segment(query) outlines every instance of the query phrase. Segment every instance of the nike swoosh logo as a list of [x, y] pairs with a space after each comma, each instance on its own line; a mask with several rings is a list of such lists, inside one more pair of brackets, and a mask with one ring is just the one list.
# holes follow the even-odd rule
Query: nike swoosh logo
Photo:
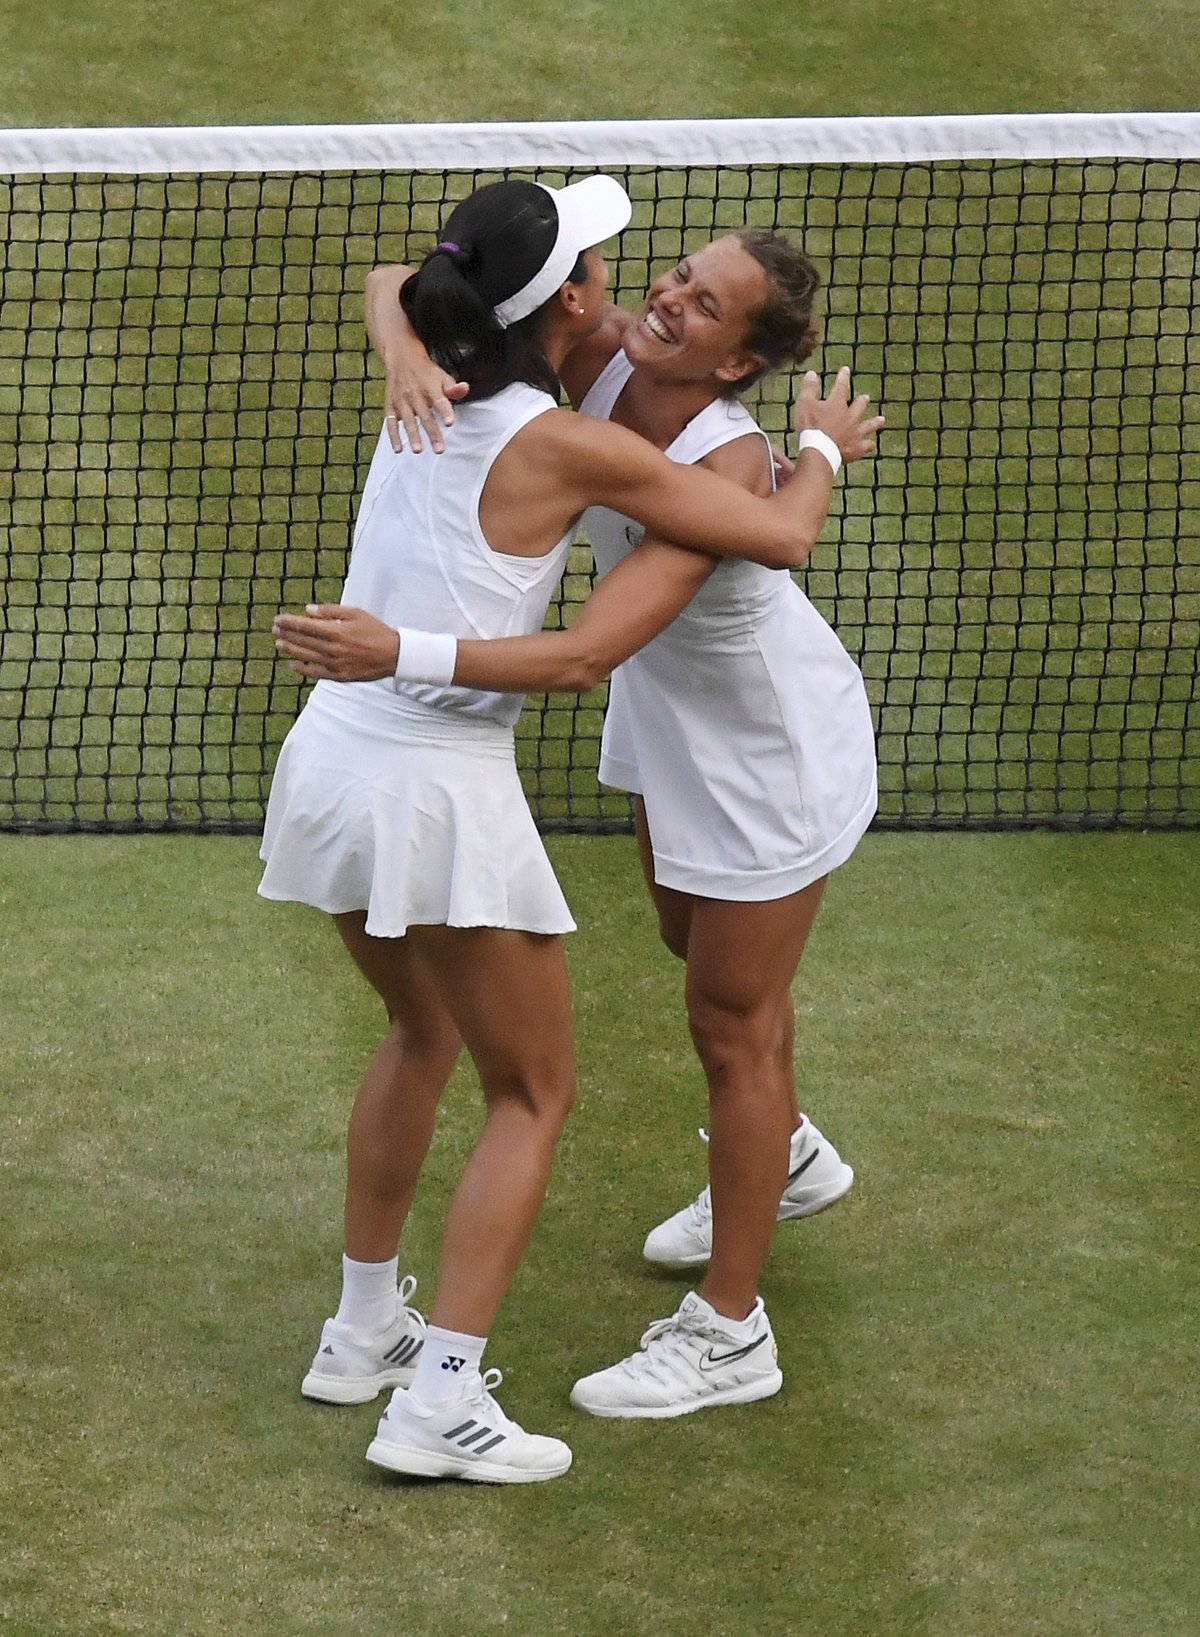
[[793, 1171], [788, 1175], [788, 1187], [801, 1176], [818, 1157], [819, 1149], [816, 1149]]
[[717, 1354], [711, 1346], [698, 1362], [701, 1370], [711, 1370], [742, 1359], [746, 1357], [767, 1341], [767, 1335], [765, 1331], [754, 1341], [738, 1349]]

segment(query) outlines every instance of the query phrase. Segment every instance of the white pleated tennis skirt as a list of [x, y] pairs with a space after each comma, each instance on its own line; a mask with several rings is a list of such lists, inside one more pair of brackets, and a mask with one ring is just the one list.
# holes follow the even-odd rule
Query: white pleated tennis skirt
[[332, 914], [366, 910], [366, 932], [377, 937], [401, 937], [411, 925], [487, 926], [558, 935], [576, 928], [529, 810], [515, 764], [512, 731], [492, 723], [435, 712], [350, 708], [327, 690], [315, 689], [284, 743], [273, 775], [261, 851], [266, 867], [258, 890], [265, 899], [303, 902]]

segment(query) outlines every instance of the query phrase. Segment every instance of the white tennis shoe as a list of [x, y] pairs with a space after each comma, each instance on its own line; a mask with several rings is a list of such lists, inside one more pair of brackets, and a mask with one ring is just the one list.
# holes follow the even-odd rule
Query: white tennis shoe
[[324, 1323], [319, 1347], [300, 1389], [305, 1397], [344, 1406], [369, 1402], [382, 1391], [410, 1384], [425, 1337], [426, 1322], [422, 1314], [406, 1304], [416, 1287], [416, 1278], [408, 1274], [399, 1286], [397, 1318], [380, 1336], [365, 1339], [332, 1318]]
[[549, 1480], [566, 1472], [572, 1463], [572, 1452], [564, 1442], [551, 1437], [529, 1434], [503, 1413], [490, 1392], [503, 1378], [498, 1368], [486, 1371], [465, 1397], [448, 1406], [428, 1406], [403, 1389], [395, 1392], [367, 1451], [367, 1461], [391, 1471], [418, 1476], [452, 1478], [485, 1483], [523, 1483]]
[[[788, 1178], [776, 1217], [779, 1222], [815, 1214], [843, 1197], [853, 1185], [854, 1170], [842, 1161], [836, 1149], [807, 1118], [791, 1138]], [[706, 1264], [712, 1253], [712, 1213], [710, 1189], [706, 1186], [695, 1200], [651, 1231], [645, 1241], [643, 1253], [646, 1260], [661, 1266], [684, 1269]]]
[[572, 1404], [598, 1417], [669, 1418], [710, 1407], [747, 1403], [774, 1395], [782, 1386], [775, 1339], [760, 1297], [750, 1317], [754, 1324], [749, 1337], [732, 1335], [708, 1303], [690, 1291], [674, 1315], [652, 1324], [642, 1337], [639, 1350], [613, 1366], [578, 1380], [569, 1396]]

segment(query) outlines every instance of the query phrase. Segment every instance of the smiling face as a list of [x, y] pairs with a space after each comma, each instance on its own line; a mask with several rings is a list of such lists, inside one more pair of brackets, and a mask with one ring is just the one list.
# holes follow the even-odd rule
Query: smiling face
[[717, 239], [686, 258], [651, 285], [637, 322], [626, 331], [623, 343], [626, 354], [635, 366], [664, 379], [695, 381], [711, 380], [722, 392], [761, 362], [744, 347], [749, 321], [768, 300], [772, 289], [766, 271], [735, 237]]

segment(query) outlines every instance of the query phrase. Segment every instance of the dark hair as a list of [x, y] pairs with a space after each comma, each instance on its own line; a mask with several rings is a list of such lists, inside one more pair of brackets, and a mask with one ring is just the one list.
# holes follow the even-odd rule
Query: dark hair
[[[401, 288], [400, 305], [436, 363], [457, 379], [469, 382], [471, 399], [484, 400], [518, 380], [558, 397], [559, 381], [542, 348], [541, 330], [553, 296], [532, 313], [504, 328], [492, 309], [524, 288], [544, 265], [557, 237], [558, 219], [555, 204], [546, 190], [530, 182], [505, 181], [481, 187], [458, 205], [443, 225], [439, 244]], [[580, 282], [586, 275], [586, 264], [581, 254], [568, 278]]]
[[741, 229], [733, 235], [766, 272], [772, 290], [763, 306], [748, 318], [743, 346], [763, 360], [761, 366], [742, 377], [729, 388], [729, 396], [742, 392], [785, 363], [801, 364], [810, 356], [819, 338], [813, 318], [813, 304], [820, 285], [820, 275], [811, 260], [787, 237], [767, 230]]

